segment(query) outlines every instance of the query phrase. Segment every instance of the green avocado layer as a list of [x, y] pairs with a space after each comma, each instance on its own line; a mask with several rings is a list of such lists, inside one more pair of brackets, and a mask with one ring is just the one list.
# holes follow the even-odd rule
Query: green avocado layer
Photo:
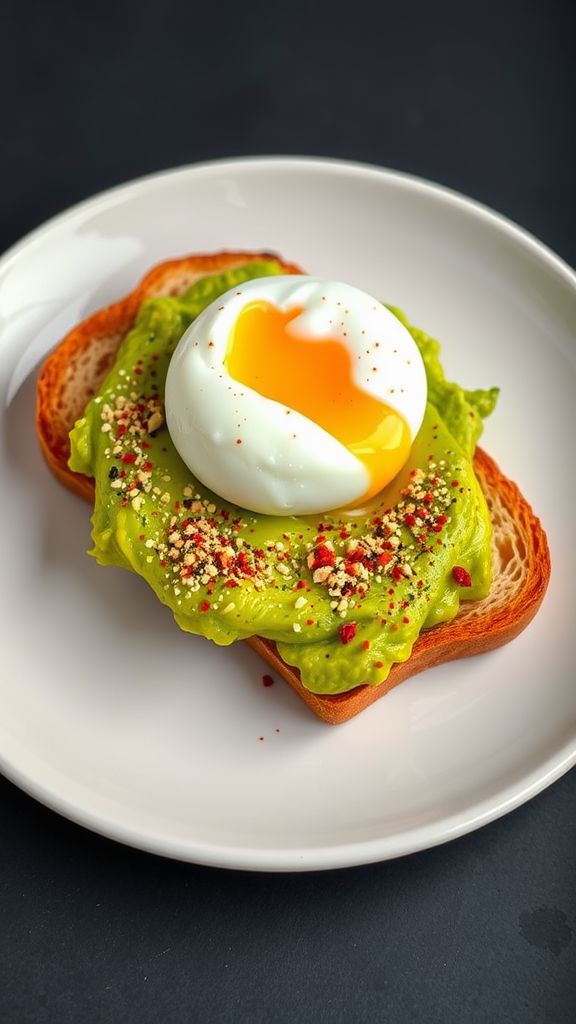
[[195, 480], [174, 449], [164, 421], [163, 398], [166, 373], [173, 350], [190, 322], [219, 295], [249, 279], [282, 273], [278, 263], [255, 263], [201, 280], [179, 298], [155, 298], [142, 304], [134, 327], [122, 342], [115, 364], [71, 433], [70, 468], [96, 479], [92, 554], [100, 564], [123, 566], [143, 576], [183, 629], [225, 644], [257, 634], [277, 642], [282, 659], [300, 670], [303, 684], [316, 693], [335, 694], [365, 683], [382, 683], [394, 663], [406, 660], [420, 631], [456, 616], [461, 598], [478, 599], [487, 595], [491, 581], [490, 520], [471, 462], [484, 417], [494, 409], [498, 389], [471, 392], [445, 380], [436, 341], [409, 325], [399, 310], [392, 309], [410, 331], [425, 361], [429, 404], [406, 467], [363, 513], [341, 512], [319, 517], [275, 517], [259, 515], [226, 503]]

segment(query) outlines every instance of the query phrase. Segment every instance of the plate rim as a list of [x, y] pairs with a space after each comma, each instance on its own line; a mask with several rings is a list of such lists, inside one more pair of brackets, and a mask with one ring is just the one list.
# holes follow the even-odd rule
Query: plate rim
[[344, 170], [363, 176], [386, 178], [425, 193], [439, 194], [446, 200], [475, 214], [480, 218], [505, 231], [511, 237], [529, 247], [545, 258], [576, 288], [576, 270], [549, 246], [509, 217], [478, 200], [467, 196], [458, 190], [413, 173], [365, 162], [334, 157], [262, 154], [257, 156], [243, 156], [210, 159], [189, 164], [181, 164], [144, 174], [96, 192], [52, 215], [13, 243], [0, 254], [0, 274], [24, 248], [39, 239], [45, 232], [64, 223], [86, 207], [94, 208], [134, 189], [171, 177], [184, 177], [191, 173], [254, 167], [273, 168], [280, 165], [330, 171]]
[[512, 783], [490, 798], [478, 802], [464, 812], [457, 812], [442, 820], [442, 828], [433, 823], [405, 831], [399, 835], [331, 846], [289, 849], [241, 847], [194, 843], [186, 840], [154, 838], [144, 831], [124, 826], [75, 803], [30, 778], [13, 764], [8, 764], [0, 752], [0, 773], [29, 796], [71, 822], [103, 837], [144, 852], [183, 862], [210, 867], [253, 872], [286, 873], [333, 870], [379, 863], [431, 849], [467, 835], [497, 820], [530, 800], [564, 775], [576, 764], [576, 742], [568, 742], [561, 750], [563, 756], [553, 755], [544, 762], [546, 769], [534, 769], [524, 786]]
[[[157, 855], [208, 866], [243, 870], [279, 872], [336, 869], [383, 861], [437, 846], [469, 833], [501, 817], [531, 799], [567, 772], [576, 762], [576, 734], [530, 772], [485, 798], [437, 822], [412, 829], [393, 836], [328, 846], [297, 849], [253, 848], [203, 844], [169, 837], [154, 837], [136, 828], [128, 827], [76, 803], [56, 790], [31, 777], [0, 750], [0, 772], [20, 789], [63, 817], [109, 839]], [[86, 209], [96, 210], [116, 199], [120, 201], [132, 191], [173, 178], [240, 170], [285, 170], [296, 169], [346, 173], [399, 185], [445, 201], [487, 223], [533, 253], [576, 292], [576, 273], [565, 260], [529, 232], [504, 215], [456, 190], [410, 173], [363, 162], [328, 157], [283, 155], [264, 155], [210, 160], [173, 167], [143, 175], [98, 192], [53, 215], [13, 244], [0, 257], [0, 278], [29, 247]]]

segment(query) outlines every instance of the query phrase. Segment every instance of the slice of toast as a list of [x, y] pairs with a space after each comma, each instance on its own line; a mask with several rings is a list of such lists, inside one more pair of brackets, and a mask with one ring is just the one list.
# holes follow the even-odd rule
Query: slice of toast
[[[494, 582], [488, 597], [481, 601], [465, 603], [456, 619], [421, 633], [408, 660], [393, 667], [386, 681], [376, 686], [365, 685], [336, 696], [323, 696], [311, 693], [301, 684], [299, 672], [281, 660], [274, 642], [255, 636], [247, 641], [323, 720], [333, 725], [347, 721], [399, 683], [429, 667], [450, 660], [489, 651], [513, 639], [528, 625], [541, 604], [550, 577], [550, 558], [546, 536], [537, 517], [515, 484], [504, 476], [488, 454], [478, 449], [473, 462], [490, 510], [493, 527]], [[41, 366], [37, 387], [36, 427], [42, 451], [50, 468], [62, 483], [91, 502], [94, 498], [94, 481], [68, 469], [69, 433], [111, 366], [122, 339], [131, 328], [142, 300], [155, 296], [181, 294], [199, 278], [254, 261], [276, 259], [286, 274], [302, 273], [299, 268], [270, 253], [223, 252], [210, 255], [193, 256], [162, 263], [150, 271], [131, 294], [91, 316], [70, 331]]]

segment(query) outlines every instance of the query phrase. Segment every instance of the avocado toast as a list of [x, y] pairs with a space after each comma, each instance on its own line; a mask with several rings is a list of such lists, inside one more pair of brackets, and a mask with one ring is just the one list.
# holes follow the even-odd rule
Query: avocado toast
[[163, 418], [163, 384], [172, 351], [191, 320], [218, 295], [248, 278], [298, 270], [269, 254], [238, 253], [177, 260], [154, 269], [129, 297], [88, 319], [66, 337], [42, 367], [38, 385], [37, 430], [49, 465], [63, 482], [95, 503], [92, 552], [101, 564], [123, 565], [144, 576], [184, 630], [201, 633], [219, 644], [245, 638], [292, 685], [321, 718], [334, 723], [346, 720], [405, 678], [430, 665], [495, 647], [516, 636], [534, 615], [543, 596], [550, 572], [545, 535], [519, 491], [476, 446], [482, 418], [494, 408], [496, 391], [469, 392], [445, 381], [435, 342], [422, 332], [409, 327], [426, 364], [429, 400], [425, 420], [404, 470], [362, 516], [264, 517], [227, 504], [196, 482], [173, 448]]

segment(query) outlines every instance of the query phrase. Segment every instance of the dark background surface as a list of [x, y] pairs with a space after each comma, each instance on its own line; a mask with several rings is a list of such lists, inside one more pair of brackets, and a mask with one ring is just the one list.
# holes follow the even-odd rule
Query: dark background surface
[[[430, 177], [487, 203], [529, 229], [571, 263], [576, 262], [573, 191], [575, 171], [571, 140], [576, 83], [571, 38], [575, 25], [569, 2], [449, 3], [355, 4], [194, 3], [117, 1], [110, 16], [85, 14], [82, 5], [5, 2], [0, 6], [0, 251], [52, 214], [106, 186], [161, 168], [213, 157], [265, 153], [329, 155], [369, 161]], [[120, 847], [66, 822], [0, 780], [0, 1018], [5, 1024], [89, 1022], [381, 1022], [562, 1024], [576, 1020], [576, 775], [574, 771], [514, 814], [450, 845], [387, 864], [322, 874], [246, 875], [177, 864]]]

